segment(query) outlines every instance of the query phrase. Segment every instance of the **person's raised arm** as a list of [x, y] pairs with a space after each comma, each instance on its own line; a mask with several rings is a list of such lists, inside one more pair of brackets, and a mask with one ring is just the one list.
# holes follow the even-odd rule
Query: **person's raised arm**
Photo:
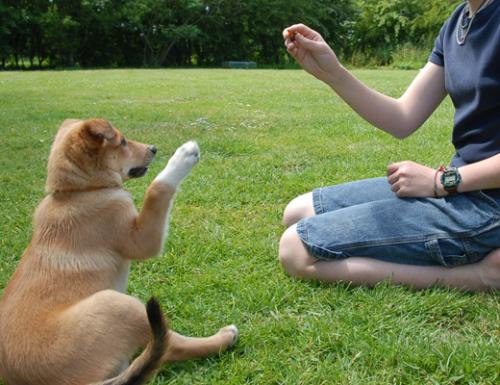
[[324, 40], [319, 33], [302, 24], [297, 24], [284, 29], [283, 36], [288, 51], [306, 71], [327, 84], [362, 117], [375, 126], [399, 138], [403, 138], [409, 135], [419, 128], [438, 106], [447, 94], [444, 85], [444, 68], [429, 62], [419, 73], [402, 96], [398, 99], [387, 96], [366, 86], [340, 64], [334, 52]]

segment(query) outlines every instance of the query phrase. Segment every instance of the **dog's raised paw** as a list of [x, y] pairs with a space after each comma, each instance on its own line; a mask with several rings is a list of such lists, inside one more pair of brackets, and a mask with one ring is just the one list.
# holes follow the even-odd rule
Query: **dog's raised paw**
[[200, 149], [196, 141], [190, 141], [185, 143], [176, 150], [176, 152], [172, 158], [182, 162], [183, 161], [191, 165], [191, 167], [195, 165], [200, 159]]
[[189, 173], [193, 167], [200, 160], [200, 149], [198, 145], [195, 141], [190, 141], [185, 143], [177, 149], [173, 156], [171, 157], [163, 171], [155, 179], [172, 186], [176, 188]]

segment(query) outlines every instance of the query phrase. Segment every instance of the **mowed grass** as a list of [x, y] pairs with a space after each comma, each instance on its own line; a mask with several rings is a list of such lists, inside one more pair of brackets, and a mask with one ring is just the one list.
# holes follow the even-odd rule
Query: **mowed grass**
[[[218, 357], [166, 366], [152, 384], [499, 384], [500, 363], [500, 296], [496, 294], [472, 294], [442, 289], [419, 291], [384, 283], [374, 288], [354, 288], [346, 284], [328, 285], [291, 279], [285, 275], [277, 261], [278, 242], [283, 229], [280, 218], [288, 200], [315, 187], [383, 175], [389, 162], [411, 159], [434, 167], [449, 160], [453, 151], [450, 141], [453, 109], [448, 99], [419, 131], [403, 142], [375, 129], [358, 117], [323, 84], [301, 71], [173, 70], [104, 70], [19, 73], [0, 73], [0, 292], [5, 286], [30, 238], [32, 212], [43, 195], [47, 155], [57, 127], [66, 118], [104, 117], [123, 130], [128, 137], [157, 145], [160, 153], [146, 177], [126, 183], [139, 207], [147, 186], [179, 145], [190, 139], [197, 139], [202, 151], [201, 161], [182, 185], [175, 202], [169, 239], [163, 256], [132, 265], [129, 292], [145, 301], [153, 294], [159, 298], [173, 328], [186, 335], [210, 335], [226, 324], [237, 323], [242, 336], [233, 350]], [[414, 71], [376, 70], [356, 70], [357, 77], [384, 93], [399, 97], [414, 76]]]

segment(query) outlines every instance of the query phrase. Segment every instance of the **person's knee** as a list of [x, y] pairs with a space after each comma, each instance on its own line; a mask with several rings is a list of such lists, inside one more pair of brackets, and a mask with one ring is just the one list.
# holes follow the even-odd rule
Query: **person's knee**
[[302, 217], [301, 215], [301, 211], [300, 207], [293, 202], [295, 201], [291, 201], [287, 206], [283, 214], [283, 223], [287, 228], [293, 225], [299, 221]]
[[482, 271], [483, 271], [480, 276], [484, 285], [490, 290], [500, 290], [500, 249], [496, 249], [491, 252], [480, 262], [478, 266], [480, 266]]
[[293, 233], [292, 235], [289, 227], [282, 235], [280, 240], [278, 258], [281, 264], [287, 271], [289, 266], [293, 264], [293, 252], [291, 242], [292, 244], [292, 239]]
[[292, 276], [300, 277], [304, 277], [307, 269], [306, 262], [303, 254], [307, 254], [301, 241], [296, 231], [296, 226], [291, 226], [283, 234], [280, 240], [279, 251], [278, 257], [281, 264], [287, 273]]
[[301, 219], [308, 216], [314, 215], [314, 211], [312, 203], [312, 197], [311, 192], [297, 197], [290, 202], [287, 206], [284, 211], [283, 218], [283, 224], [287, 227], [289, 227], [296, 223]]

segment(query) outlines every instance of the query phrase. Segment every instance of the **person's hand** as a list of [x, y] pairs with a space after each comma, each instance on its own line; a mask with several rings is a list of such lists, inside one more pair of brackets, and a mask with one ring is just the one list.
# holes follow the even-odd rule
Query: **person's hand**
[[324, 40], [319, 33], [302, 24], [297, 24], [286, 28], [283, 32], [283, 36], [285, 41], [285, 45], [288, 51], [303, 68], [308, 72], [319, 79], [328, 83], [334, 77], [341, 66], [334, 52]]
[[434, 178], [437, 177], [438, 196], [443, 196], [448, 195], [439, 181], [440, 174], [436, 176], [436, 170], [411, 161], [405, 161], [391, 164], [387, 167], [387, 175], [388, 181], [391, 186], [391, 190], [399, 197], [435, 197], [434, 186]]

